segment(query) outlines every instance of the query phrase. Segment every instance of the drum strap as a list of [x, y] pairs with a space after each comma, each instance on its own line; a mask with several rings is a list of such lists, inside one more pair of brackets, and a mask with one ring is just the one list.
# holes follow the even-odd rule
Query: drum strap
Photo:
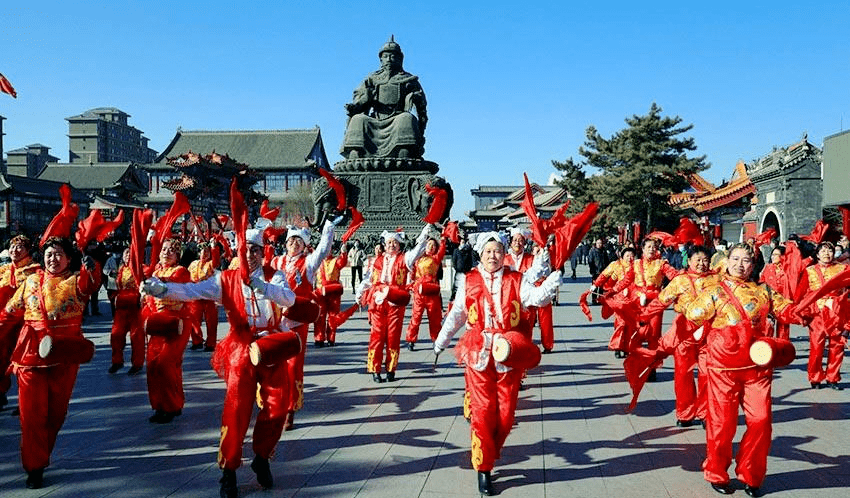
[[43, 292], [43, 289], [45, 273], [43, 271], [40, 275], [39, 284], [36, 290], [36, 294], [38, 298], [41, 312], [43, 316], [44, 321], [47, 322], [48, 320]]

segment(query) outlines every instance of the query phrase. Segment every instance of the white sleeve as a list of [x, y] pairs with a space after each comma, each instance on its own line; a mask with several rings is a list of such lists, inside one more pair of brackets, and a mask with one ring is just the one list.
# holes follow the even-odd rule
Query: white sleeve
[[465, 304], [465, 285], [466, 281], [465, 274], [459, 274], [454, 302], [454, 304], [444, 320], [438, 336], [433, 345], [442, 349], [446, 349], [455, 334], [467, 321], [467, 312]]
[[418, 237], [416, 245], [410, 250], [405, 253], [405, 264], [408, 270], [413, 270], [413, 267], [416, 262], [424, 253], [428, 239], [427, 234], [424, 233]]
[[308, 280], [311, 284], [315, 284], [315, 276], [320, 264], [327, 256], [330, 252], [333, 246], [334, 232], [334, 226], [330, 221], [326, 221], [320, 237], [319, 242], [315, 250], [306, 256], [305, 267], [306, 275]]
[[167, 290], [161, 297], [172, 299], [179, 301], [189, 301], [206, 299], [215, 301], [221, 303], [222, 298], [221, 273], [218, 273], [212, 277], [196, 283], [177, 283], [169, 282], [166, 284]]
[[280, 306], [287, 307], [292, 305], [295, 301], [295, 294], [290, 288], [284, 274], [280, 271], [276, 271], [269, 282], [267, 282], [265, 289], [265, 296], [273, 302]]
[[[361, 281], [358, 285], [355, 292], [355, 299], [359, 304], [363, 294], [371, 287], [371, 275], [373, 270], [369, 269], [363, 277]], [[367, 303], [362, 303], [360, 304], [364, 305]]]
[[533, 281], [524, 277], [521, 282], [520, 297], [523, 307], [534, 306], [544, 306], [550, 303], [554, 298], [560, 284], [561, 275], [561, 271], [554, 271], [539, 286], [535, 286]]

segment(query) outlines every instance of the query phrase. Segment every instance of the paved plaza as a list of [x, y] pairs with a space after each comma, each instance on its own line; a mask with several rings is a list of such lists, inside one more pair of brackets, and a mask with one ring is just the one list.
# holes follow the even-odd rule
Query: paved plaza
[[[396, 383], [374, 384], [364, 370], [369, 328], [363, 311], [344, 325], [333, 348], [307, 350], [304, 408], [296, 414], [295, 429], [284, 433], [271, 466], [276, 488], [262, 492], [248, 464], [253, 457], [249, 438], [237, 476], [242, 497], [478, 497], [475, 475], [469, 461], [469, 428], [462, 415], [463, 371], [447, 351], [434, 372], [430, 341], [424, 339], [413, 353], [403, 348]], [[648, 384], [634, 413], [624, 414], [630, 395], [620, 364], [606, 348], [612, 328], [609, 320], [586, 321], [575, 301], [590, 284], [585, 266], [579, 266], [579, 280], [564, 280], [555, 312], [556, 349], [527, 375], [517, 409], [517, 421], [494, 471], [494, 485], [501, 497], [715, 497], [699, 470], [705, 449], [704, 431], [700, 427], [675, 428], [671, 360], [659, 370], [657, 383]], [[60, 433], [42, 490], [26, 490], [19, 455], [19, 423], [10, 410], [18, 402], [15, 388], [10, 394], [10, 406], [0, 413], [0, 497], [218, 497], [220, 471], [216, 464], [223, 386], [209, 366], [210, 353], [186, 350], [184, 364], [186, 403], [183, 414], [168, 425], [150, 424], [145, 375], [108, 374], [110, 318], [105, 300], [100, 303], [105, 316], [90, 318], [84, 329], [98, 347], [94, 361], [81, 367], [66, 423]], [[773, 386], [774, 434], [764, 491], [771, 497], [845, 497], [850, 495], [849, 391], [810, 390], [804, 369], [808, 346], [805, 329], [794, 326], [791, 333], [799, 356], [793, 364], [776, 372]], [[345, 293], [342, 306], [352, 303], [352, 294]], [[740, 485], [733, 496], [746, 497]], [[424, 323], [419, 337], [428, 336]]]

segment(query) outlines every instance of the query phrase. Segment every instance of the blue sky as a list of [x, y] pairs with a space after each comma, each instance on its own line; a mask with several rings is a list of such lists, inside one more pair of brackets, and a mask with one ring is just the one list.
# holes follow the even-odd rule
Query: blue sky
[[143, 131], [154, 149], [162, 152], [180, 127], [187, 130], [286, 129], [320, 127], [330, 162], [336, 162], [346, 119], [342, 108], [363, 76], [378, 68], [377, 51], [392, 33], [405, 53], [405, 70], [419, 75], [430, 105], [425, 158], [437, 162], [456, 192], [455, 219], [473, 207], [468, 191], [481, 184], [520, 185], [525, 170], [533, 182], [545, 183], [553, 171], [551, 161], [575, 157], [590, 124], [607, 137], [625, 126], [624, 118], [646, 113], [653, 102], [695, 127], [689, 133], [712, 166], [704, 175], [716, 184], [730, 176], [737, 159], [750, 160], [800, 140], [805, 132], [815, 146], [850, 123], [850, 45], [847, 38], [850, 10], [836, 2], [614, 2], [588, 3], [550, 2], [411, 2], [409, 8], [401, 2], [162, 2], [35, 2], [15, 2], [0, 9], [0, 69], [18, 90], [18, 100], [0, 94], [0, 115], [6, 116], [4, 146], [7, 151], [34, 143], [46, 144], [63, 161], [68, 161], [66, 118], [95, 107], [116, 106], [131, 115], [130, 123]]

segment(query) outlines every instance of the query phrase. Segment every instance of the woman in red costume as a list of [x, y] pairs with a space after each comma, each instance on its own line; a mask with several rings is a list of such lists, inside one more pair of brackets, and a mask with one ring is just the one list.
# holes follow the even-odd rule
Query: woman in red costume
[[[538, 246], [534, 246], [535, 254], [526, 252], [527, 241], [531, 236], [531, 230], [515, 227], [511, 227], [509, 232], [510, 236], [510, 246], [506, 248], [505, 265], [510, 267], [513, 271], [526, 272], [538, 258], [545, 258], [544, 262], [538, 263], [548, 265], [549, 251], [544, 251]], [[547, 354], [551, 353], [554, 347], [554, 330], [552, 302], [542, 306], [530, 306], [527, 311], [527, 316], [532, 328], [539, 323], [543, 353]]]
[[[809, 324], [810, 346], [807, 370], [811, 388], [819, 389], [823, 380], [831, 389], [840, 390], [840, 370], [843, 360], [846, 340], [838, 323], [838, 309], [840, 305], [839, 300], [847, 300], [846, 296], [841, 295], [843, 289], [831, 293], [817, 300], [812, 309], [801, 311], [812, 319]], [[802, 283], [803, 288], [800, 295], [808, 291], [815, 291], [836, 275], [847, 269], [845, 265], [834, 262], [834, 245], [830, 242], [821, 242], [816, 249], [817, 263], [807, 268]], [[824, 349], [827, 349], [827, 367], [823, 367]], [[829, 343], [828, 349], [826, 345], [827, 339]]]
[[[216, 303], [210, 300], [200, 300], [191, 304], [190, 309], [192, 314], [191, 319], [191, 332], [192, 350], [198, 350], [202, 349], [206, 352], [213, 352], [217, 341], [218, 309]], [[213, 276], [216, 270], [213, 263], [211, 246], [207, 243], [203, 242], [198, 245], [198, 259], [190, 263], [188, 269], [192, 282], [199, 282]], [[206, 328], [207, 338], [204, 342], [201, 326], [202, 321], [206, 321]]]
[[[674, 390], [676, 398], [676, 409], [677, 427], [689, 427], [705, 419], [707, 409], [706, 384], [704, 357], [700, 359], [701, 341], [694, 338], [691, 329], [698, 328], [678, 318], [673, 325], [662, 337], [660, 343], [661, 349], [674, 356]], [[672, 304], [676, 313], [682, 314], [690, 302], [707, 289], [717, 285], [718, 275], [710, 270], [708, 250], [702, 246], [693, 246], [688, 251], [688, 269], [673, 279], [646, 308], [643, 315], [648, 317], [661, 313]], [[697, 385], [694, 382], [693, 368], [700, 362]]]
[[341, 297], [343, 289], [340, 279], [340, 271], [348, 264], [348, 255], [347, 251], [343, 251], [336, 257], [331, 251], [320, 266], [316, 282], [316, 295], [321, 296], [320, 300], [321, 310], [318, 318], [314, 325], [314, 343], [315, 347], [334, 346], [337, 328], [334, 322], [328, 319], [329, 315], [340, 313]]
[[135, 375], [141, 372], [145, 359], [145, 334], [142, 324], [140, 304], [139, 284], [134, 278], [129, 264], [131, 249], [126, 247], [122, 254], [122, 264], [118, 269], [115, 279], [117, 288], [114, 301], [116, 309], [110, 337], [110, 342], [112, 353], [112, 364], [108, 373], [115, 373], [123, 367], [124, 361], [123, 353], [126, 345], [127, 334], [129, 333], [131, 348], [131, 367], [128, 371], [128, 375]]
[[385, 230], [382, 235], [386, 251], [374, 261], [372, 271], [359, 285], [355, 296], [358, 303], [368, 306], [371, 328], [367, 358], [367, 372], [372, 374], [374, 383], [381, 383], [385, 381], [381, 376], [382, 363], [386, 370], [386, 381], [394, 382], [399, 358], [401, 335], [405, 311], [409, 295], [407, 287], [408, 273], [424, 251], [431, 225], [426, 225], [417, 240], [416, 246], [405, 253], [401, 251], [401, 243], [404, 237], [403, 232], [390, 232]]
[[725, 272], [714, 287], [703, 292], [685, 308], [685, 317], [697, 325], [704, 327], [708, 389], [708, 409], [706, 421], [706, 458], [702, 465], [705, 478], [714, 490], [722, 494], [734, 493], [727, 470], [733, 457], [733, 440], [737, 427], [739, 407], [743, 408], [746, 424], [746, 428], [738, 448], [736, 471], [738, 480], [743, 483], [745, 492], [751, 496], [761, 496], [760, 488], [765, 477], [772, 432], [771, 396], [772, 368], [757, 365], [751, 360], [749, 352], [751, 344], [769, 331], [767, 324], [768, 314], [773, 313], [778, 320], [788, 322], [794, 320], [794, 306], [780, 294], [769, 290], [766, 286], [757, 284], [750, 279], [755, 263], [753, 248], [744, 244], [734, 244], [729, 252]]
[[[333, 220], [326, 220], [319, 243], [314, 251], [307, 251], [310, 240], [310, 231], [306, 228], [288, 227], [286, 239], [286, 253], [272, 259], [270, 266], [286, 275], [288, 284], [297, 296], [312, 299], [316, 275], [320, 265], [332, 248], [332, 242], [334, 238], [334, 227], [343, 220], [341, 216]], [[304, 366], [306, 347], [303, 347], [299, 354], [288, 360], [288, 373], [291, 384], [287, 406], [288, 411], [285, 430], [294, 429], [294, 413], [303, 407], [304, 399], [303, 385], [304, 381]], [[309, 323], [296, 322], [286, 319], [285, 327], [298, 333], [302, 344], [307, 344]]]
[[[147, 384], [150, 403], [155, 412], [148, 420], [153, 423], [168, 423], [181, 414], [185, 401], [183, 387], [182, 364], [184, 351], [188, 342], [190, 334], [188, 307], [182, 302], [170, 299], [148, 296], [146, 305], [141, 314], [146, 323], [153, 317], [177, 317], [169, 326], [175, 330], [161, 331], [150, 335], [147, 353]], [[159, 257], [159, 261], [152, 276], [163, 282], [185, 283], [191, 281], [189, 273], [185, 267], [178, 265], [183, 245], [178, 240], [173, 238], [164, 240]], [[182, 325], [182, 332], [178, 327], [178, 320]]]
[[425, 254], [416, 261], [413, 270], [413, 305], [411, 317], [407, 330], [406, 339], [408, 350], [413, 351], [418, 338], [423, 312], [427, 312], [429, 324], [429, 335], [433, 342], [439, 332], [442, 319], [442, 298], [440, 292], [439, 281], [437, 277], [446, 249], [446, 242], [443, 237], [439, 244], [436, 239], [430, 237], [426, 243]]
[[5, 312], [10, 315], [23, 316], [24, 324], [12, 357], [13, 370], [18, 380], [21, 430], [21, 455], [23, 466], [28, 475], [26, 486], [33, 489], [43, 487], [43, 470], [47, 467], [59, 431], [64, 422], [79, 367], [78, 363], [68, 363], [40, 357], [39, 344], [46, 335], [83, 338], [81, 328], [83, 311], [90, 295], [99, 288], [101, 272], [92, 258], [87, 256], [83, 258], [83, 265], [79, 272], [72, 272], [72, 259], [76, 258], [76, 252], [67, 238], [50, 237], [43, 243], [44, 270], [29, 276], [6, 305]]
[[526, 320], [522, 319], [525, 308], [549, 303], [557, 290], [561, 275], [560, 271], [552, 272], [538, 287], [534, 284], [546, 270], [536, 264], [525, 273], [516, 272], [505, 266], [504, 259], [507, 242], [498, 232], [487, 232], [477, 236], [475, 248], [481, 257], [479, 265], [459, 280], [456, 296], [458, 303], [447, 315], [434, 346], [434, 352], [438, 355], [449, 345], [454, 334], [466, 324], [466, 332], [456, 345], [456, 356], [465, 367], [466, 390], [470, 397], [471, 419], [471, 462], [477, 473], [479, 492], [487, 496], [493, 495], [491, 472], [514, 422], [514, 415], [523, 369], [510, 367], [495, 360], [492, 354], [494, 341], [507, 331], [518, 330], [533, 348], [539, 352], [531, 341], [531, 331]]
[[[590, 291], [595, 295], [600, 295], [612, 289], [617, 282], [632, 281], [632, 265], [635, 259], [635, 249], [631, 247], [624, 247], [620, 252], [620, 259], [610, 263], [593, 282]], [[636, 324], [617, 313], [614, 316], [614, 331], [610, 339], [608, 348], [614, 351], [615, 358], [626, 358], [629, 343], [636, 332]]]
[[[768, 285], [774, 291], [780, 293], [788, 299], [792, 299], [788, 276], [783, 269], [783, 260], [786, 250], [785, 246], [777, 246], [771, 252], [770, 261], [763, 270], [760, 275], [759, 281]], [[790, 338], [790, 328], [787, 324], [777, 323], [775, 324], [777, 337], [788, 339]]]
[[31, 254], [32, 244], [29, 238], [23, 235], [19, 235], [12, 238], [9, 244], [10, 263], [0, 266], [0, 411], [8, 402], [6, 395], [11, 386], [11, 377], [8, 371], [14, 346], [17, 341], [19, 332], [23, 324], [22, 320], [3, 316], [2, 310], [20, 285], [25, 281], [28, 276], [34, 274], [41, 268], [39, 264], [33, 261]]
[[221, 438], [218, 462], [223, 471], [220, 494], [222, 498], [235, 498], [239, 495], [235, 473], [241, 464], [243, 442], [250, 424], [254, 403], [260, 406], [253, 431], [253, 448], [255, 455], [251, 467], [257, 475], [257, 481], [265, 490], [274, 487], [269, 463], [286, 421], [290, 385], [286, 362], [253, 366], [249, 358], [249, 348], [258, 338], [287, 331], [282, 320], [282, 308], [293, 304], [295, 295], [288, 285], [284, 273], [262, 266], [264, 251], [262, 231], [250, 228], [246, 232], [248, 267], [250, 286], [242, 282], [239, 269], [226, 270], [198, 283], [183, 284], [165, 283], [152, 279], [145, 282], [143, 289], [146, 293], [177, 301], [209, 300], [223, 304], [231, 322], [231, 331], [217, 347], [212, 362], [217, 373], [226, 381], [226, 391], [222, 416]]
[[[643, 241], [641, 258], [634, 261], [633, 265], [634, 281], [633, 290], [642, 308], [659, 295], [665, 278], [671, 280], [680, 273], [661, 256], [658, 247], [658, 240], [648, 238]], [[657, 314], [639, 329], [641, 340], [647, 343], [649, 349], [656, 349], [661, 335], [661, 315]], [[654, 376], [654, 371], [650, 376], [651, 381]]]

